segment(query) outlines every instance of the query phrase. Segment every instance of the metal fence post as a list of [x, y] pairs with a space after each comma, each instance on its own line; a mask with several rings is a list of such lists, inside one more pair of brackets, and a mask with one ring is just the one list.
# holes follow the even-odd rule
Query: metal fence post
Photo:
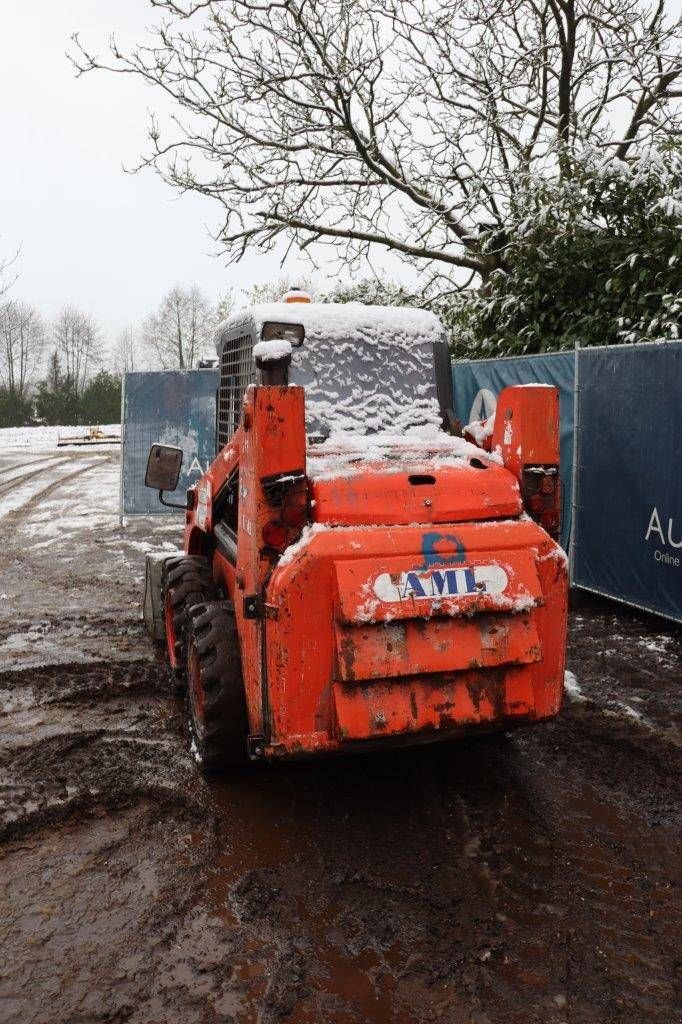
[[125, 428], [125, 418], [124, 414], [125, 400], [125, 389], [126, 373], [122, 372], [121, 400], [121, 422], [120, 463], [119, 486], [119, 527], [122, 528], [126, 525], [124, 514], [124, 501], [123, 488], [124, 482], [123, 478], [124, 458], [124, 446], [125, 440], [124, 436]]
[[579, 358], [581, 346], [579, 340], [576, 340], [574, 350], [574, 392], [573, 429], [573, 454], [571, 476], [571, 523], [569, 537], [569, 586], [574, 586], [574, 565], [576, 541], [577, 514], [578, 506], [578, 459], [580, 432], [580, 407]]

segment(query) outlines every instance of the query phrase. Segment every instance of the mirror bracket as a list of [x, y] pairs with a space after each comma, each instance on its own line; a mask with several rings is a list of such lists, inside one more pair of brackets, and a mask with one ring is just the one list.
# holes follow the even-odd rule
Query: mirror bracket
[[181, 509], [185, 511], [191, 511], [194, 504], [189, 491], [185, 503], [170, 502], [165, 500], [163, 496], [164, 492], [163, 490], [158, 490], [158, 498], [161, 504], [167, 507]]

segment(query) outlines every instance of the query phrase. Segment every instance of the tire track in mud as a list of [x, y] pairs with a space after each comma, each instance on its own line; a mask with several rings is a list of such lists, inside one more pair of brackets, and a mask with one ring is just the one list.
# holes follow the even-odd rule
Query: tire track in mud
[[54, 824], [92, 806], [115, 808], [148, 797], [158, 800], [159, 807], [176, 802], [183, 807], [190, 792], [201, 787], [187, 754], [179, 750], [177, 709], [169, 700], [164, 667], [150, 662], [132, 662], [112, 666], [105, 664], [51, 666], [43, 670], [27, 670], [0, 674], [0, 803], [4, 804], [0, 818], [0, 840], [31, 832], [45, 824]]
[[[195, 890], [212, 850], [214, 831], [204, 789], [179, 736], [178, 707], [169, 695], [163, 666], [142, 662], [123, 665], [68, 665], [0, 674], [0, 702], [7, 711], [0, 726], [0, 865], [6, 902], [1, 913], [0, 956], [7, 968], [0, 973], [1, 1017], [10, 1024], [52, 1024], [83, 1020], [130, 1020], [154, 982], [156, 966], [164, 950], [171, 949], [178, 927], [196, 896]], [[77, 728], [41, 739], [35, 728], [28, 744], [12, 748], [10, 733], [23, 709], [55, 713], [78, 708]], [[176, 1018], [196, 1022], [189, 1006]]]
[[[669, 832], [652, 834], [647, 820], [612, 803], [607, 794], [586, 786], [578, 771], [566, 772], [563, 765], [548, 775], [547, 755], [555, 754], [553, 732], [535, 738], [528, 751], [516, 735], [487, 762], [485, 778], [476, 777], [475, 762], [461, 774], [462, 787], [453, 800], [446, 783], [441, 785], [443, 828], [452, 829], [453, 820], [460, 819], [466, 877], [478, 883], [467, 897], [476, 938], [467, 962], [453, 976], [428, 939], [425, 958], [449, 985], [466, 986], [481, 1021], [509, 1024], [560, 1024], [568, 1019], [576, 1024], [629, 1024], [651, 1020], [671, 1024], [675, 1004], [675, 939], [680, 925], [672, 888], [680, 872]], [[443, 1018], [458, 1022], [471, 1020], [453, 1004]], [[532, 756], [540, 748], [545, 748], [539, 761]]]
[[[111, 458], [107, 456], [101, 456], [94, 461], [52, 481], [40, 490], [31, 494], [24, 503], [0, 516], [0, 540], [14, 532], [19, 521], [26, 516], [43, 500], [66, 484], [75, 479], [106, 463]], [[22, 561], [26, 560], [20, 550], [12, 550], [12, 546], [8, 544], [0, 554], [0, 565], [6, 565], [14, 561]], [[39, 470], [29, 476], [40, 476], [45, 470]]]
[[[13, 524], [19, 515], [27, 513], [37, 504], [67, 482], [84, 474], [112, 459], [108, 456], [100, 456], [93, 462], [61, 477], [51, 482], [39, 491], [31, 495], [25, 503], [10, 511], [0, 521], [0, 526], [8, 522]], [[45, 470], [40, 470], [30, 474], [31, 477], [40, 475]], [[69, 458], [69, 462], [74, 461]]]
[[9, 478], [5, 477], [0, 485], [0, 497], [9, 492], [16, 486], [25, 482], [40, 474], [61, 464], [74, 461], [73, 456], [61, 456], [42, 457], [20, 467], [20, 470], [18, 474]]
[[[199, 827], [195, 807], [168, 808], [153, 797], [113, 809], [96, 804], [53, 825], [6, 843], [2, 867], [14, 897], [13, 913], [7, 916], [0, 932], [0, 948], [6, 968], [0, 975], [0, 1000], [5, 1024], [70, 1024], [100, 1021], [173, 1024], [180, 1019], [188, 1024], [200, 1024], [194, 1008], [201, 999], [201, 983], [184, 1001], [180, 1013], [160, 1016], [153, 1005], [149, 1014], [138, 1015], [138, 1008], [155, 984], [161, 951], [172, 950], [178, 919], [182, 919], [195, 894], [198, 877], [210, 851], [210, 836], [199, 845], [186, 844], [187, 831]], [[173, 963], [181, 987], [183, 963]]]
[[[6, 981], [0, 980], [0, 1001], [11, 1024], [51, 1024], [79, 1020], [125, 1020], [132, 1024], [246, 1020], [269, 1024], [671, 1024], [679, 1017], [674, 986], [674, 952], [680, 925], [673, 886], [678, 878], [676, 783], [680, 776], [680, 751], [667, 739], [590, 701], [567, 705], [558, 721], [506, 737], [354, 759], [268, 767], [206, 784], [197, 774], [185, 746], [180, 705], [169, 697], [162, 665], [141, 661], [44, 667], [0, 674], [0, 703], [7, 698], [7, 714], [0, 717], [0, 769], [8, 814], [0, 850], [11, 920], [0, 936]], [[10, 732], [26, 711], [47, 717], [26, 730], [20, 745], [11, 748]], [[670, 692], [650, 691], [661, 716], [671, 705]], [[62, 715], [62, 731], [48, 736], [40, 731]], [[102, 632], [113, 638], [113, 619]]]
[[[669, 1008], [675, 1004], [674, 978], [675, 950], [671, 940], [673, 934], [679, 934], [675, 907], [671, 899], [669, 875], [658, 866], [667, 857], [652, 837], [641, 833], [642, 826], [636, 822], [629, 822], [628, 834], [624, 835], [623, 822], [591, 794], [572, 800], [563, 835], [566, 858], [571, 874], [573, 902], [599, 921], [599, 941], [590, 950], [573, 941], [574, 983], [582, 981], [588, 971], [600, 978], [605, 989], [615, 996], [624, 1014], [633, 1020], [669, 1022]], [[633, 846], [659, 854], [646, 862], [633, 855]], [[590, 1007], [583, 1007], [582, 1019], [588, 1022]], [[652, 907], [652, 896], [658, 894], [656, 912]]]
[[[657, 809], [656, 776], [668, 784], [679, 775], [679, 758], [669, 752], [633, 766], [620, 737], [637, 730], [637, 725], [621, 723], [616, 737], [603, 735], [599, 721], [593, 724], [589, 716], [566, 711], [564, 720], [547, 729], [548, 744], [537, 766], [539, 772], [549, 771], [548, 754], [554, 755], [558, 786], [544, 786], [529, 776], [528, 783], [538, 794], [526, 816], [512, 805], [504, 819], [504, 836], [485, 849], [496, 881], [496, 905], [505, 922], [524, 941], [516, 941], [496, 987], [496, 994], [506, 997], [501, 1020], [516, 1020], [514, 1010], [524, 989], [556, 993], [559, 1007], [570, 1006], [570, 1020], [579, 1024], [592, 1024], [596, 1021], [655, 1021], [671, 1024], [671, 1007], [675, 1006], [675, 939], [681, 923], [674, 895], [679, 876], [679, 848], [675, 829], [651, 828], [657, 816], [669, 817], [664, 803]], [[611, 758], [616, 761], [615, 775], [587, 780], [583, 773], [586, 744], [598, 736], [607, 749], [594, 744], [590, 757]], [[522, 744], [532, 755], [541, 745], [534, 736]], [[648, 742], [656, 748], [656, 739], [648, 736]]]
[[139, 616], [139, 598], [144, 561], [137, 548], [149, 549], [153, 545], [136, 542], [139, 537], [155, 536], [159, 528], [143, 522], [121, 532], [115, 506], [118, 483], [117, 452], [78, 453], [69, 458], [68, 464], [49, 469], [18, 491], [3, 507], [22, 504], [0, 520], [0, 666], [15, 667], [74, 661], [131, 660], [153, 656]]

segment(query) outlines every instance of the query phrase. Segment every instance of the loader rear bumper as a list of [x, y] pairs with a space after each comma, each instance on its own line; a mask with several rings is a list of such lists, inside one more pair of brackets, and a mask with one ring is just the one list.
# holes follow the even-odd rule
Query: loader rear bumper
[[256, 751], [250, 754], [250, 761], [289, 761], [296, 762], [313, 760], [318, 757], [363, 755], [381, 751], [399, 750], [412, 747], [430, 746], [450, 743], [465, 739], [511, 732], [518, 728], [543, 724], [537, 719], [516, 717], [506, 721], [498, 720], [493, 722], [450, 727], [446, 730], [436, 730], [386, 735], [351, 741], [339, 742], [331, 739], [325, 733], [315, 733], [294, 738], [286, 744], [257, 745]]
[[437, 743], [464, 737], [509, 730], [540, 721], [532, 705], [532, 692], [520, 673], [515, 681], [510, 673], [465, 673], [466, 677], [448, 684], [439, 679], [438, 685], [432, 685], [426, 680], [413, 680], [398, 689], [393, 681], [379, 682], [360, 690], [333, 684], [337, 728], [332, 736], [327, 730], [287, 737], [286, 742], [274, 743], [260, 749], [259, 756], [296, 759], [331, 753], [362, 753], [385, 748]]
[[459, 525], [434, 545], [434, 534], [425, 528], [323, 531], [313, 536], [309, 545], [274, 574], [268, 601], [277, 612], [265, 625], [269, 721], [263, 748], [267, 756], [278, 757], [367, 748], [371, 746], [434, 741], [472, 732], [502, 729], [551, 717], [560, 709], [563, 687], [567, 592], [564, 555], [544, 531], [528, 520], [497, 522]]

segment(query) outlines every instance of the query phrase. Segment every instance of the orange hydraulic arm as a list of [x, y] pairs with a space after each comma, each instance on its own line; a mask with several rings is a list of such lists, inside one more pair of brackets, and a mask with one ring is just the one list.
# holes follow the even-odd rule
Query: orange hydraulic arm
[[296, 386], [249, 386], [245, 394], [242, 422], [231, 441], [220, 453], [196, 486], [194, 508], [186, 514], [185, 549], [188, 553], [208, 554], [212, 552], [225, 489], [232, 485], [237, 495], [236, 559], [227, 557], [218, 546], [213, 560], [214, 576], [234, 603], [241, 646], [244, 685], [253, 735], [266, 732], [269, 714], [267, 706], [268, 692], [262, 677], [262, 633], [268, 612], [265, 600], [265, 588], [273, 567], [282, 551], [299, 537], [307, 515], [306, 450], [304, 389]]
[[467, 436], [480, 446], [501, 456], [505, 467], [517, 478], [527, 512], [556, 540], [561, 533], [562, 492], [559, 474], [560, 428], [558, 389], [552, 386], [533, 384], [507, 387], [500, 393], [497, 404], [492, 435], [484, 429], [478, 432], [479, 442], [476, 431], [464, 429]]

